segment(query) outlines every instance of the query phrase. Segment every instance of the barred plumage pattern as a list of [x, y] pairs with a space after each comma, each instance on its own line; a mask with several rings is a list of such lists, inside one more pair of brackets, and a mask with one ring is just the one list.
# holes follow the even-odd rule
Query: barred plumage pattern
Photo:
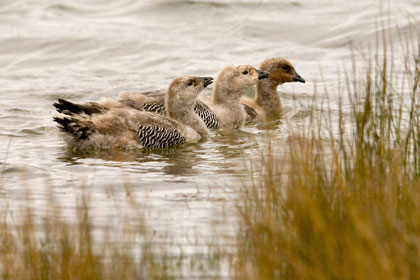
[[210, 129], [218, 129], [220, 128], [220, 124], [218, 119], [214, 113], [204, 104], [199, 102], [197, 102], [194, 108], [195, 113], [202, 119], [206, 126]]
[[[210, 129], [218, 129], [220, 128], [220, 124], [218, 119], [214, 113], [204, 104], [200, 102], [197, 102], [194, 108], [194, 112], [202, 119], [206, 126]], [[165, 107], [164, 105], [160, 103], [155, 102], [153, 103], [147, 103], [143, 104], [142, 109], [146, 111], [157, 113], [163, 115], [165, 114]]]
[[140, 142], [143, 147], [160, 148], [167, 148], [174, 145], [184, 143], [186, 139], [179, 131], [175, 129], [171, 130], [161, 127], [155, 126], [143, 126], [141, 123], [138, 127], [138, 134]]
[[165, 114], [165, 106], [163, 104], [155, 102], [151, 103], [146, 103], [142, 105], [142, 109], [146, 111], [157, 113], [163, 115]]

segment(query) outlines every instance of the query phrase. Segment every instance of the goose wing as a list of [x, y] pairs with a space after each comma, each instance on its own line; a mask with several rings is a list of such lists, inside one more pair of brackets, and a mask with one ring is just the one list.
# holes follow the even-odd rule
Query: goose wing
[[206, 104], [201, 101], [197, 100], [196, 104], [194, 108], [194, 112], [202, 119], [206, 126], [210, 129], [214, 129], [216, 130], [220, 128], [220, 124], [219, 120], [216, 116]]
[[186, 142], [186, 136], [183, 127], [178, 123], [166, 117], [151, 113], [147, 112], [143, 112], [143, 117], [141, 121], [138, 126], [138, 136], [140, 144], [144, 147], [163, 148], [167, 148], [177, 144], [180, 144]]

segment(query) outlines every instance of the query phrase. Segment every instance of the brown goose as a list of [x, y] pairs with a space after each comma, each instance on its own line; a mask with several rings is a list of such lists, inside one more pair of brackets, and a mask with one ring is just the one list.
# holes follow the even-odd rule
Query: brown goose
[[195, 142], [209, 136], [209, 131], [201, 118], [194, 113], [195, 102], [199, 94], [207, 85], [211, 84], [213, 79], [208, 77], [182, 76], [175, 79], [171, 84], [168, 90], [165, 102], [166, 106], [166, 116], [122, 106], [115, 106], [105, 107], [116, 103], [98, 105], [94, 102], [81, 105], [62, 100], [54, 104], [60, 114], [54, 118], [62, 130], [72, 135], [71, 143], [81, 148], [118, 148], [151, 147], [163, 148], [186, 142]]
[[263, 71], [268, 71], [270, 74], [269, 79], [260, 80], [257, 84], [257, 86], [255, 98], [251, 99], [245, 97], [241, 99], [241, 102], [249, 106], [256, 112], [255, 116], [251, 116], [248, 120], [273, 118], [274, 117], [279, 117], [282, 112], [282, 106], [280, 98], [276, 88], [283, 83], [292, 82], [298, 82], [305, 83], [305, 81], [296, 71], [293, 65], [287, 60], [283, 58], [270, 58], [263, 61], [259, 68]]

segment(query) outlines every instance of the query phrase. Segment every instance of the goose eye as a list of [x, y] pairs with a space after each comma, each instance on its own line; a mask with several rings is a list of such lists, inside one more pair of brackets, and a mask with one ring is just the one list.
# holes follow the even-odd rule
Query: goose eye
[[187, 85], [190, 86], [191, 86], [195, 83], [191, 80], [189, 80]]
[[282, 69], [287, 72], [290, 70], [290, 67], [286, 65], [285, 65], [281, 67], [283, 68]]
[[248, 74], [248, 71], [245, 71], [241, 74], [246, 75]]

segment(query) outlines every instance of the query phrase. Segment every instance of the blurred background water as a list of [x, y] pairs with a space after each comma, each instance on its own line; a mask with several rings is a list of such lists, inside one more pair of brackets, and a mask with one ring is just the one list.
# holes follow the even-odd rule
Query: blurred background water
[[[29, 189], [36, 202], [35, 209], [43, 209], [48, 192], [54, 192], [69, 210], [75, 207], [74, 195], [85, 185], [92, 194], [92, 199], [97, 210], [94, 220], [99, 225], [107, 223], [107, 217], [115, 215], [110, 197], [123, 200], [125, 193], [124, 184], [130, 184], [153, 219], [155, 228], [182, 234], [197, 230], [203, 234], [211, 234], [208, 227], [219, 207], [234, 199], [230, 191], [238, 186], [242, 175], [247, 175], [251, 159], [260, 155], [264, 147], [264, 139], [269, 132], [272, 139], [286, 142], [287, 128], [281, 121], [267, 125], [251, 125], [231, 135], [217, 133], [207, 142], [188, 145], [170, 151], [98, 151], [76, 152], [68, 149], [62, 135], [52, 120], [53, 104], [59, 97], [78, 102], [97, 100], [103, 97], [115, 97], [122, 92], [166, 88], [174, 77], [183, 74], [203, 75], [216, 77], [219, 70], [230, 64], [250, 64], [257, 66], [266, 58], [279, 56], [289, 59], [302, 77], [306, 78], [306, 84], [284, 84], [279, 89], [289, 117], [296, 114], [304, 116], [311, 112], [315, 92], [328, 87], [331, 104], [337, 103], [341, 95], [339, 74], [352, 62], [350, 45], [367, 52], [375, 48], [374, 40], [384, 32], [394, 35], [392, 44], [399, 44], [403, 38], [417, 38], [420, 28], [420, 0], [382, 1], [319, 0], [215, 1], [206, 0], [166, 1], [153, 0], [81, 1], [17, 0], [0, 2], [0, 160], [2, 173], [0, 191], [4, 200], [13, 206], [24, 198], [25, 189]], [[232, 230], [224, 225], [222, 229], [227, 232]]]

